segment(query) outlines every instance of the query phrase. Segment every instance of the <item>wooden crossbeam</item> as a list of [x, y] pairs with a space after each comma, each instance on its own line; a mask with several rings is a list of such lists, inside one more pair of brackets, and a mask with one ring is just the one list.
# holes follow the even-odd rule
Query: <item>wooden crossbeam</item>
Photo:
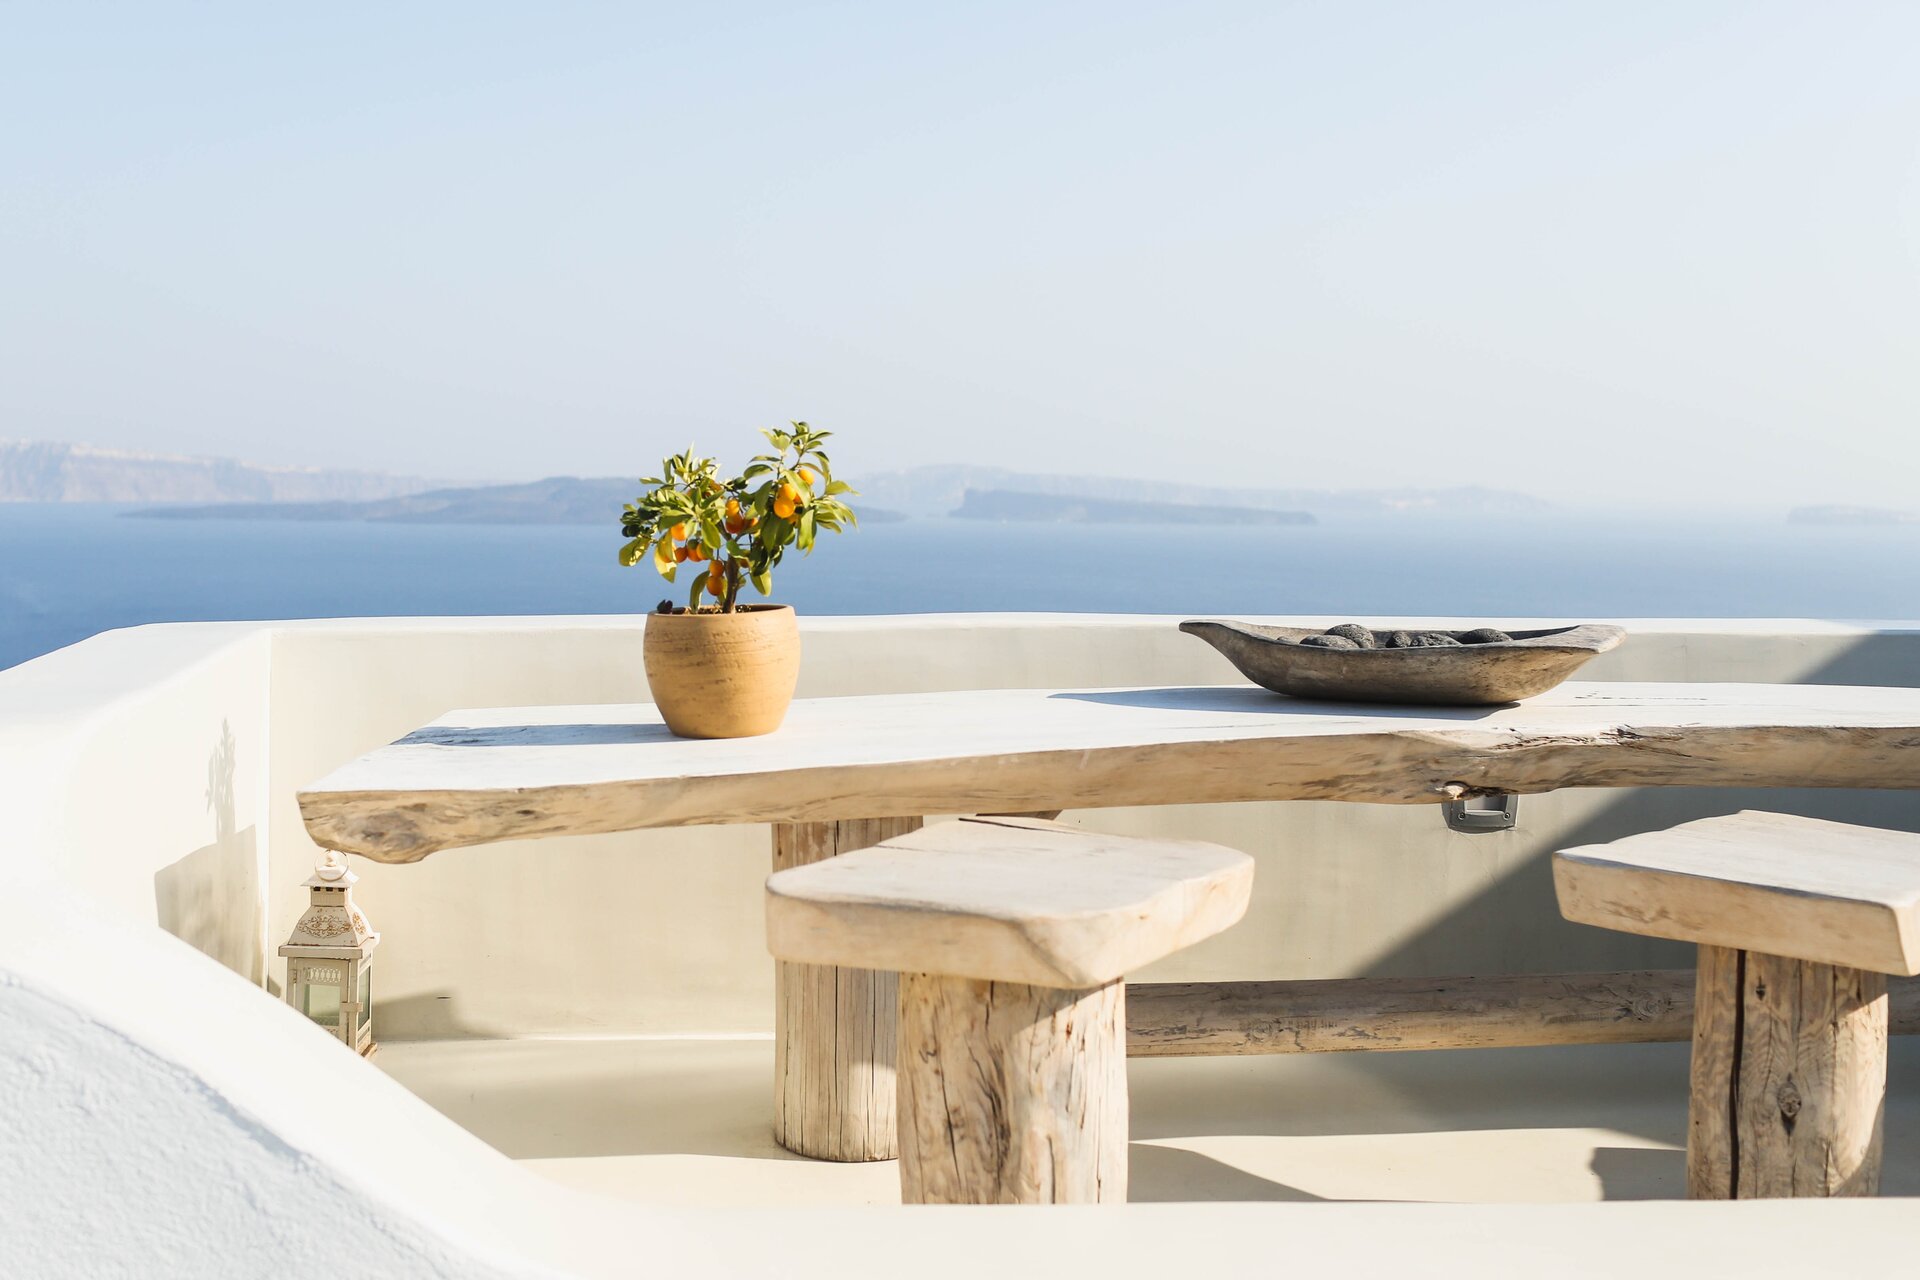
[[[1127, 986], [1127, 1044], [1130, 1057], [1226, 1056], [1252, 1054], [1414, 1050], [1686, 1041], [1691, 1035], [1696, 971], [1685, 969], [1439, 978], [1384, 978], [1222, 983], [1134, 983]], [[1889, 1028], [1892, 1034], [1920, 1034], [1920, 979], [1889, 980]]]

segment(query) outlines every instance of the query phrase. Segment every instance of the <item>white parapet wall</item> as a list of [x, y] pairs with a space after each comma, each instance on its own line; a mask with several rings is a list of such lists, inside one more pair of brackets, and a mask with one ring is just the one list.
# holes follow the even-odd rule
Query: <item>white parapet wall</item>
[[[759, 889], [769, 859], [766, 827], [738, 826], [533, 841], [447, 852], [410, 867], [361, 866], [360, 897], [383, 932], [384, 1035], [409, 1038], [762, 1032], [769, 1029], [772, 971], [762, 946]], [[1920, 825], [1920, 795], [1574, 791], [1524, 799], [1517, 830], [1493, 836], [1449, 833], [1437, 808], [1306, 803], [1084, 811], [1067, 819], [1118, 832], [1182, 834], [1244, 848], [1260, 861], [1256, 902], [1247, 923], [1142, 975], [1145, 980], [1310, 977], [1621, 968], [1687, 962], [1684, 948], [1564, 924], [1554, 906], [1545, 857], [1551, 850], [1749, 804], [1894, 825]], [[509, 621], [307, 624], [279, 629], [274, 638], [269, 753], [274, 781], [267, 811], [272, 934], [284, 935], [303, 903], [295, 887], [315, 858], [292, 801], [295, 789], [361, 752], [457, 707], [646, 700], [635, 619], [526, 619]], [[1133, 616], [967, 615], [807, 620], [801, 696], [964, 688], [1231, 683], [1241, 679], [1212, 649], [1176, 630], [1177, 619]], [[1920, 634], [1903, 627], [1864, 628], [1817, 623], [1628, 621], [1633, 639], [1584, 670], [1581, 678], [1909, 684], [1920, 682]]]
[[[1344, 1273], [1578, 1274], [1567, 1240], [1632, 1239], [1635, 1271], [1708, 1245], [1721, 1270], [1784, 1261], [1783, 1224], [1823, 1258], [1844, 1239], [1852, 1267], [1903, 1244], [1910, 1206], [1820, 1204], [1766, 1217], [1775, 1246], [1755, 1246], [1756, 1207], [1135, 1206], [1119, 1218], [986, 1214], [960, 1230], [939, 1212], [672, 1215], [561, 1192], [488, 1150], [284, 1008], [273, 947], [291, 927], [315, 853], [293, 807], [294, 790], [355, 755], [459, 706], [644, 701], [639, 618], [517, 618], [178, 625], [107, 634], [0, 674], [0, 856], [15, 921], [0, 933], [0, 1275], [538, 1274], [895, 1274], [970, 1274], [1012, 1256], [1061, 1270], [1155, 1258], [1185, 1266], [1198, 1238], [1215, 1264], [1266, 1256], [1286, 1238], [1288, 1266], [1340, 1266]], [[761, 1033], [768, 1026], [770, 973], [759, 922], [767, 831], [740, 826], [524, 843], [444, 853], [412, 867], [362, 867], [361, 899], [384, 933], [377, 992], [383, 1037]], [[1597, 791], [1525, 798], [1515, 832], [1458, 836], [1428, 807], [1303, 804], [1089, 811], [1068, 818], [1110, 830], [1179, 832], [1244, 847], [1260, 861], [1258, 898], [1245, 924], [1143, 977], [1302, 977], [1686, 964], [1684, 952], [1560, 922], [1542, 859], [1553, 848], [1752, 805], [1920, 830], [1920, 793]], [[1156, 617], [987, 615], [809, 620], [802, 696], [973, 687], [1228, 683], [1238, 678], [1212, 651]], [[1589, 678], [1920, 684], [1920, 629], [1912, 625], [1627, 620], [1632, 640], [1582, 673]], [[1596, 1255], [1588, 1274], [1616, 1274], [1621, 1260]]]

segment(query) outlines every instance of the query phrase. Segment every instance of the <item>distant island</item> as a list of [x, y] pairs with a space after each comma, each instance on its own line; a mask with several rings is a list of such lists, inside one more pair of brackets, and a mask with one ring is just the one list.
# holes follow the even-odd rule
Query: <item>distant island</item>
[[[445, 523], [593, 524], [609, 521], [640, 489], [632, 477], [557, 477], [522, 483], [452, 485], [445, 481], [359, 470], [266, 466], [232, 459], [187, 457], [61, 443], [0, 441], [0, 502], [141, 504], [131, 515], [156, 518]], [[1335, 489], [1232, 487], [1111, 476], [1029, 473], [978, 464], [931, 464], [912, 468], [849, 474], [860, 491], [853, 505], [864, 522], [879, 523], [914, 516], [1017, 521], [1161, 520], [1170, 523], [1308, 524], [1320, 519], [1425, 514], [1453, 516], [1536, 515], [1552, 506], [1524, 493], [1478, 486], [1345, 490]]]
[[1212, 504], [1195, 504], [1132, 500], [1120, 501], [1018, 491], [967, 489], [952, 517], [972, 520], [1070, 523], [1139, 523], [1182, 525], [1311, 525], [1318, 522], [1310, 512]]
[[1792, 509], [1787, 518], [1789, 524], [1826, 525], [1877, 526], [1920, 523], [1920, 513], [1895, 509], [1836, 504], [1804, 506]]
[[[434, 489], [403, 496], [363, 502], [282, 503], [241, 503], [180, 507], [155, 507], [127, 514], [151, 518], [340, 521], [434, 524], [506, 523], [575, 525], [614, 524], [624, 504], [633, 500], [640, 489], [636, 481], [617, 478], [555, 477], [523, 484]], [[856, 508], [857, 517], [865, 523], [884, 523], [905, 518], [896, 512], [862, 505]]]
[[367, 500], [429, 489], [434, 481], [369, 471], [265, 466], [231, 459], [167, 455], [52, 442], [0, 440], [0, 502], [43, 503], [309, 502]]
[[1408, 514], [1487, 515], [1541, 514], [1553, 509], [1551, 504], [1525, 493], [1479, 486], [1461, 486], [1426, 489], [1337, 489], [1230, 487], [1123, 477], [1027, 473], [997, 467], [959, 464], [932, 464], [908, 469], [864, 474], [857, 482], [864, 498], [878, 505], [901, 511], [947, 514], [957, 512], [969, 490], [1055, 495], [1126, 505], [1144, 502], [1286, 510], [1324, 516]]

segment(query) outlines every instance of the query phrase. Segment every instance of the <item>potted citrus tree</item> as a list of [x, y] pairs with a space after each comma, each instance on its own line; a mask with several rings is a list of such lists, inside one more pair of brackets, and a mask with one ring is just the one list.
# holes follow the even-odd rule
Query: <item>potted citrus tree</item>
[[664, 460], [663, 475], [640, 480], [649, 489], [622, 511], [622, 565], [650, 564], [668, 583], [690, 578], [684, 608], [664, 599], [645, 624], [644, 663], [652, 695], [670, 731], [686, 737], [717, 738], [763, 735], [778, 728], [791, 701], [799, 672], [800, 640], [794, 609], [785, 604], [740, 602], [741, 591], [749, 585], [763, 597], [771, 593], [771, 574], [791, 546], [809, 554], [820, 531], [839, 531], [858, 522], [841, 497], [855, 491], [834, 477], [822, 443], [832, 434], [795, 421], [789, 430], [764, 431], [773, 452], [755, 456], [737, 477], [722, 477], [716, 461], [687, 451]]

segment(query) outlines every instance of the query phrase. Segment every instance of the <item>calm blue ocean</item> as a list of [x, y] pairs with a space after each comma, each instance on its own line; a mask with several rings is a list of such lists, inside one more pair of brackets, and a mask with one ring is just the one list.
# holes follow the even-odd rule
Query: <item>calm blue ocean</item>
[[[1900, 619], [1920, 617], [1920, 526], [1838, 527], [1561, 516], [1552, 519], [1368, 517], [1298, 528], [1135, 528], [1122, 526], [987, 524], [939, 519], [870, 526], [822, 544], [812, 559], [793, 558], [776, 577], [777, 596], [812, 614], [1021, 610], [1258, 614], [1628, 617], [1693, 616]], [[651, 571], [617, 566], [615, 528], [127, 519], [113, 507], [0, 505], [0, 668], [108, 629], [156, 621], [358, 616], [602, 613], [647, 610], [666, 593]]]

